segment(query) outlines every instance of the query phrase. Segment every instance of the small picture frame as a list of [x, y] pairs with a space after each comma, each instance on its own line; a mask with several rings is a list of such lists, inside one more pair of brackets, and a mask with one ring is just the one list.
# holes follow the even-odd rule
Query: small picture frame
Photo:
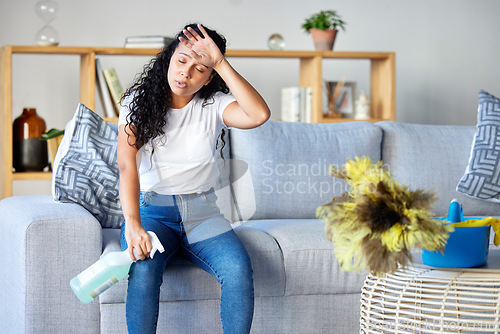
[[330, 110], [334, 110], [335, 112], [339, 113], [344, 117], [354, 117], [354, 105], [356, 93], [356, 82], [336, 81], [328, 82], [329, 90], [329, 96], [334, 97], [336, 97], [335, 101], [334, 106], [330, 106]]

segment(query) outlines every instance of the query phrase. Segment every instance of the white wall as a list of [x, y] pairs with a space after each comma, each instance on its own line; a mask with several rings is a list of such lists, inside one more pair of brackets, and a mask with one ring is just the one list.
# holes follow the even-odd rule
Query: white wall
[[[59, 17], [51, 24], [59, 33], [62, 46], [122, 46], [125, 36], [147, 34], [175, 34], [184, 24], [197, 21], [216, 29], [228, 38], [228, 47], [234, 49], [267, 49], [267, 38], [274, 32], [283, 34], [288, 50], [312, 50], [313, 46], [309, 35], [305, 34], [300, 27], [305, 17], [321, 9], [336, 9], [348, 23], [346, 33], [342, 32], [336, 41], [335, 50], [350, 51], [396, 51], [396, 119], [400, 122], [467, 125], [476, 123], [477, 90], [484, 89], [500, 97], [500, 63], [497, 58], [500, 51], [497, 35], [500, 30], [500, 0], [338, 0], [334, 2], [325, 0], [197, 0], [183, 1], [149, 0], [138, 1], [126, 0], [58, 0], [60, 8]], [[21, 55], [14, 58], [14, 116], [19, 115], [25, 106], [35, 106], [49, 127], [62, 128], [71, 116], [78, 102], [78, 57], [25, 56]], [[298, 60], [259, 60], [231, 59], [232, 64], [263, 94], [272, 110], [273, 117], [278, 118], [280, 107], [280, 87], [298, 85]], [[36, 1], [20, 0], [0, 0], [0, 44], [33, 45], [36, 32], [43, 26], [43, 21], [37, 17], [34, 8]], [[325, 64], [324, 77], [329, 80], [338, 80], [345, 76], [349, 80], [357, 81], [359, 89], [368, 90], [368, 63], [364, 61], [329, 61]], [[123, 85], [128, 85], [147, 59], [139, 57], [103, 58], [105, 67], [116, 67]], [[23, 192], [26, 185], [16, 185], [16, 192]]]

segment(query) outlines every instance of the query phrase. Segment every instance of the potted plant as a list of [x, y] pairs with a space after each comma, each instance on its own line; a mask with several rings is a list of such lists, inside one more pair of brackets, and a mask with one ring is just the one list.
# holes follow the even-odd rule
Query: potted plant
[[332, 50], [337, 32], [339, 28], [345, 31], [346, 22], [342, 20], [337, 11], [331, 10], [326, 10], [314, 14], [307, 18], [302, 26], [302, 27], [307, 33], [311, 33], [315, 46], [316, 50]]

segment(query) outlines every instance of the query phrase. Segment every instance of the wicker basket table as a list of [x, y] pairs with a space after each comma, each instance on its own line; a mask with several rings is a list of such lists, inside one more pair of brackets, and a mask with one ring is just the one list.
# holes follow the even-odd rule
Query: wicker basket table
[[366, 279], [361, 294], [360, 333], [496, 333], [500, 333], [500, 250], [491, 249], [487, 263], [483, 267], [469, 269], [457, 268], [436, 268], [423, 265], [417, 254], [414, 258], [414, 264], [406, 268], [401, 268], [393, 274], [378, 277], [369, 274]]

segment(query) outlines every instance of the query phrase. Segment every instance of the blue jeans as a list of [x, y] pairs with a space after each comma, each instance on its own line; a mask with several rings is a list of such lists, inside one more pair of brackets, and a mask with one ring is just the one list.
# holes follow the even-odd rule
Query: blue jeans
[[[223, 333], [249, 333], [253, 316], [254, 304], [253, 273], [249, 256], [245, 248], [216, 205], [216, 194], [212, 191], [200, 194], [176, 195], [160, 195], [153, 192], [142, 192], [140, 198], [141, 223], [145, 230], [155, 232], [165, 249], [164, 253], [155, 252], [154, 259], [149, 258], [132, 264], [129, 274], [126, 308], [126, 319], [129, 333], [155, 333], [158, 316], [160, 288], [165, 267], [177, 253], [181, 253], [185, 258], [214, 276], [221, 285], [220, 311]], [[127, 246], [124, 234], [126, 224], [122, 224], [121, 237], [121, 248], [126, 250]], [[189, 315], [186, 315], [185, 321], [189, 321]]]

